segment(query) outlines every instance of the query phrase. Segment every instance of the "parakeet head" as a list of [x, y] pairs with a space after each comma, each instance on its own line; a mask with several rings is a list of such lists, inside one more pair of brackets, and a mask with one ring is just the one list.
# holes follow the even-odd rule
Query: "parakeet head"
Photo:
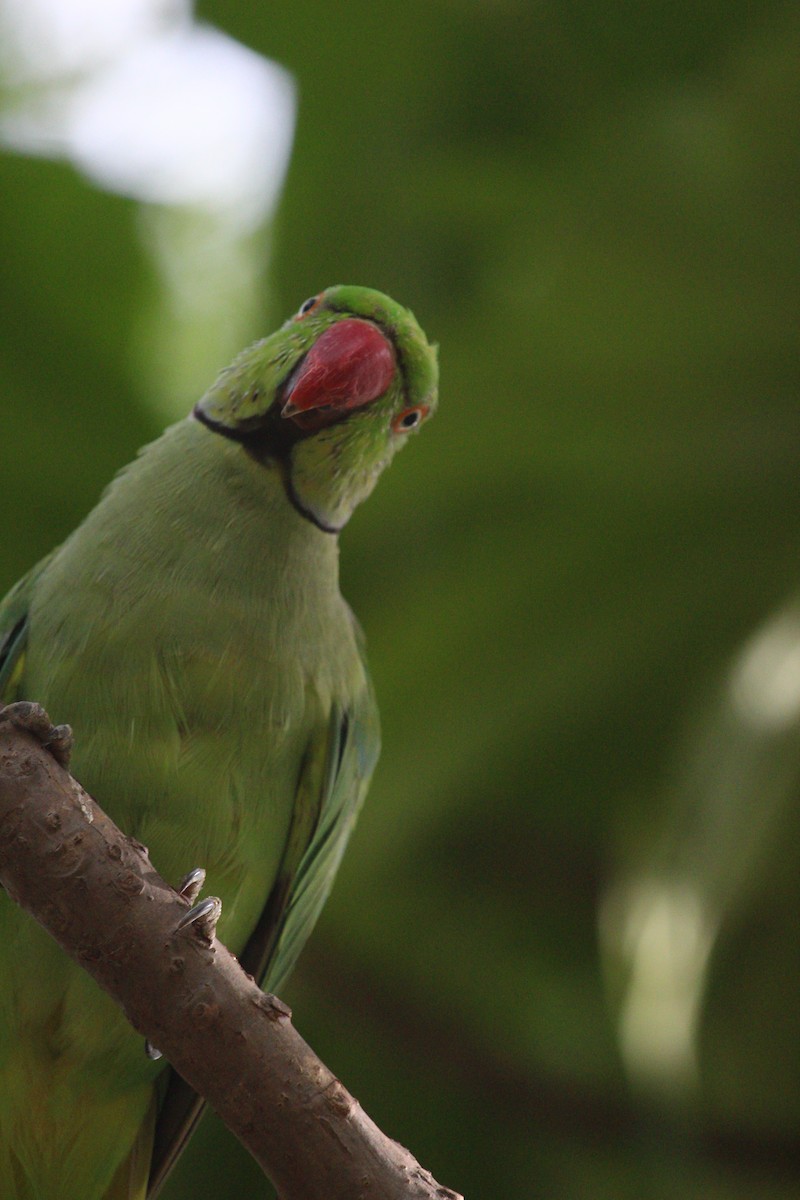
[[242, 443], [254, 458], [281, 471], [290, 501], [301, 513], [327, 532], [339, 531], [356, 507], [371, 491], [379, 475], [395, 453], [436, 409], [438, 376], [436, 348], [430, 345], [411, 312], [377, 291], [353, 286], [334, 286], [304, 302], [296, 314], [275, 333], [242, 353], [219, 377], [195, 408], [193, 416], [214, 432]]

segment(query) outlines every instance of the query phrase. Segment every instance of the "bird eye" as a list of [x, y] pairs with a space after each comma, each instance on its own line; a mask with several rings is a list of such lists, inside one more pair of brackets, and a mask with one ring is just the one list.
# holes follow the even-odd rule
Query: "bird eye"
[[404, 410], [393, 419], [391, 429], [396, 433], [404, 433], [413, 429], [418, 426], [428, 413], [429, 409], [427, 405], [423, 405], [410, 408]]
[[297, 314], [297, 318], [303, 317], [313, 310], [321, 300], [321, 296], [318, 295], [308, 298], [300, 307]]

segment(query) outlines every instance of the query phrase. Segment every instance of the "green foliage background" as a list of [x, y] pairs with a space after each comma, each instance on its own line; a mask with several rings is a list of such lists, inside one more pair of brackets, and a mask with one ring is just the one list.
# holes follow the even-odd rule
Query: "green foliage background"
[[[291, 69], [300, 87], [299, 122], [290, 173], [272, 237], [273, 257], [260, 334], [328, 282], [369, 283], [408, 303], [441, 349], [441, 414], [392, 470], [343, 537], [343, 586], [365, 629], [384, 721], [384, 757], [333, 897], [287, 994], [299, 1028], [383, 1128], [408, 1146], [439, 1180], [474, 1198], [794, 1197], [800, 1185], [800, 956], [798, 952], [797, 723], [777, 743], [750, 747], [719, 711], [730, 659], [798, 586], [800, 530], [798, 370], [800, 19], [792, 3], [650, 0], [637, 4], [455, 0], [274, 5], [207, 0], [197, 14]], [[132, 380], [130, 338], [156, 284], [135, 236], [133, 203], [97, 192], [67, 166], [0, 156], [0, 368], [3, 388], [0, 469], [4, 506], [0, 590], [80, 521], [113, 471], [158, 431]], [[652, 865], [713, 891], [720, 914], [698, 1028], [699, 1083], [670, 1089], [627, 1080], [615, 1030], [626, 968], [601, 952], [597, 917], [609, 888]], [[266, 1196], [257, 1172], [210, 1122], [167, 1195]], [[719, 783], [733, 773], [743, 785], [737, 808]]]

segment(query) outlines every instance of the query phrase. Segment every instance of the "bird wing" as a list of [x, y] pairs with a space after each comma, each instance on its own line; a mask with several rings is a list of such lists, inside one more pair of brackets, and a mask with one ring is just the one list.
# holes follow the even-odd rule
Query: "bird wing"
[[28, 615], [35, 584], [49, 561], [49, 555], [19, 581], [0, 603], [0, 704], [9, 704], [20, 698], [36, 700], [36, 697], [22, 697], [19, 692], [25, 664], [25, 651], [28, 633]]
[[[311, 740], [302, 761], [289, 833], [278, 876], [258, 922], [240, 958], [243, 968], [274, 991], [287, 977], [323, 906], [377, 760], [380, 744], [378, 712], [370, 683], [350, 708], [333, 707], [328, 723]], [[173, 1167], [202, 1114], [205, 1103], [176, 1073], [170, 1070], [157, 1122], [148, 1194], [149, 1200], [154, 1198]]]

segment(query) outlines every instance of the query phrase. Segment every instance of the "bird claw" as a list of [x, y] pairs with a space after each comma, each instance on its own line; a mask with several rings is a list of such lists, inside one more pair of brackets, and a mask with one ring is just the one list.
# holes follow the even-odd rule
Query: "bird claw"
[[210, 942], [213, 940], [222, 909], [222, 901], [217, 897], [208, 897], [192, 907], [177, 924], [176, 932], [185, 929], [192, 924], [198, 933]]
[[206, 872], [204, 868], [198, 867], [187, 873], [180, 882], [177, 892], [191, 904], [195, 903], [205, 882], [206, 876]]
[[[206, 870], [198, 867], [187, 873], [180, 882], [178, 893], [193, 905], [178, 923], [176, 933], [193, 925], [199, 935], [211, 942], [214, 937], [217, 923], [222, 912], [222, 901], [216, 897], [209, 897], [198, 903], [194, 903], [205, 881]], [[152, 1061], [158, 1061], [163, 1057], [162, 1052], [148, 1039], [144, 1044], [146, 1057]]]
[[[206, 870], [198, 867], [187, 873], [182, 879], [177, 890], [179, 895], [194, 904], [176, 926], [176, 932], [193, 925], [199, 934], [210, 942], [213, 940], [218, 920], [221, 914], [222, 906], [221, 900], [216, 897], [209, 897], [198, 903], [194, 903], [205, 881]], [[162, 1052], [148, 1039], [144, 1043], [145, 1055], [152, 1061], [158, 1061], [163, 1057]]]
[[193, 906], [183, 915], [176, 928], [176, 933], [193, 925], [199, 934], [211, 943], [214, 937], [217, 923], [222, 912], [222, 901], [216, 897], [208, 897], [202, 901], [196, 903], [199, 894], [205, 882], [206, 872], [204, 868], [196, 867], [185, 875], [179, 883], [178, 894]]
[[54, 726], [42, 704], [26, 701], [18, 701], [3, 708], [0, 712], [0, 719], [9, 720], [16, 728], [28, 732], [46, 748], [61, 766], [68, 770], [69, 763], [74, 741], [71, 727], [66, 724]]

